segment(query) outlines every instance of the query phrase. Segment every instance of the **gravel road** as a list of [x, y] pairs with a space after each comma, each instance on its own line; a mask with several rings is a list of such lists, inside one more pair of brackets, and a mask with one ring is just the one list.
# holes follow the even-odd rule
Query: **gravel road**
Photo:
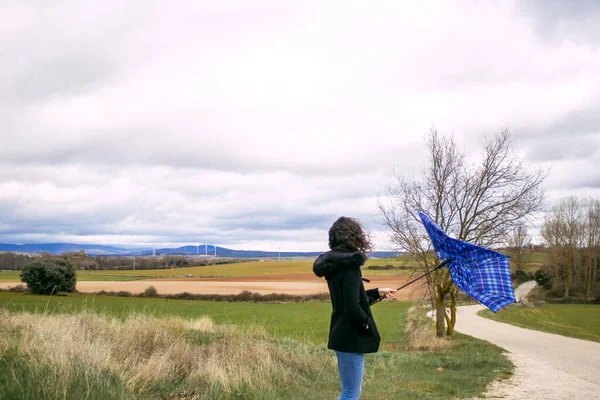
[[484, 398], [501, 398], [507, 400], [585, 400], [600, 399], [600, 343], [593, 342], [560, 336], [517, 327], [483, 318], [475, 314], [484, 307], [478, 305], [459, 307], [455, 330], [491, 342], [503, 348], [509, 352], [508, 356], [516, 366], [515, 375], [508, 380], [494, 383]]

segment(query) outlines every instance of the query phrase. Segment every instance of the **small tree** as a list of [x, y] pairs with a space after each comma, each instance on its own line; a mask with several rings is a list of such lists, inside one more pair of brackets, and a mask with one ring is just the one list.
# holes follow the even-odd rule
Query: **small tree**
[[525, 249], [531, 245], [531, 237], [528, 233], [527, 227], [523, 224], [518, 224], [514, 230], [511, 237], [509, 239], [509, 244], [511, 248], [510, 253], [512, 260], [512, 266], [514, 266], [516, 271], [522, 271], [526, 264], [526, 256]]
[[45, 259], [33, 262], [24, 268], [21, 274], [21, 281], [25, 283], [31, 292], [35, 294], [50, 294], [60, 292], [74, 292], [76, 283], [76, 276], [74, 268], [67, 260], [59, 259]]
[[577, 254], [582, 247], [585, 232], [584, 227], [585, 220], [582, 208], [582, 204], [580, 200], [574, 196], [570, 196], [561, 200], [546, 216], [544, 224], [541, 230], [541, 234], [551, 250], [551, 255], [554, 268], [554, 280], [555, 288], [564, 281], [565, 288], [565, 297], [569, 297], [572, 286], [573, 279], [577, 280], [579, 274], [574, 273], [577, 266], [576, 258]]

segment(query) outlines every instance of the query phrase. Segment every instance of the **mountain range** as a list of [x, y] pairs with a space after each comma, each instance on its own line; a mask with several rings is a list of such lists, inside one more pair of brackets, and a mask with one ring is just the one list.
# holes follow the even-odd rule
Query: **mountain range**
[[[10, 244], [0, 243], [0, 252], [8, 252], [31, 253], [37, 254], [45, 252], [53, 254], [62, 254], [72, 252], [78, 252], [82, 250], [87, 254], [92, 255], [123, 256], [150, 256], [154, 254], [159, 255], [215, 255], [219, 257], [248, 258], [301, 257], [315, 257], [324, 252], [285, 252], [269, 251], [247, 250], [235, 250], [223, 247], [208, 244], [196, 246], [189, 245], [176, 248], [163, 248], [153, 249], [127, 248], [127, 247], [92, 244], [54, 243], [28, 244]], [[371, 253], [372, 257], [382, 258], [396, 256], [399, 252], [381, 251]]]

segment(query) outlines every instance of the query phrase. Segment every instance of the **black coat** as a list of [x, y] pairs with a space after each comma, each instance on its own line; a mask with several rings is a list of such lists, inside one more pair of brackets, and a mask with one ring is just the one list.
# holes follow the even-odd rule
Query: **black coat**
[[365, 292], [360, 267], [364, 264], [366, 257], [362, 252], [353, 252], [342, 249], [334, 249], [318, 257], [313, 266], [313, 271], [317, 276], [326, 278], [333, 308], [330, 326], [328, 348], [336, 351], [362, 353], [372, 353], [377, 352], [381, 340], [368, 304], [380, 297], [376, 288]]

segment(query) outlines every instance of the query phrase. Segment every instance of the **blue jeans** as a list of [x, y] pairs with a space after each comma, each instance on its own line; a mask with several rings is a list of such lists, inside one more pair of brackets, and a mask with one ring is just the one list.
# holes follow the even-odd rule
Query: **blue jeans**
[[360, 398], [364, 369], [364, 353], [349, 353], [336, 351], [338, 362], [338, 367], [342, 389], [341, 394], [338, 400], [356, 400]]

